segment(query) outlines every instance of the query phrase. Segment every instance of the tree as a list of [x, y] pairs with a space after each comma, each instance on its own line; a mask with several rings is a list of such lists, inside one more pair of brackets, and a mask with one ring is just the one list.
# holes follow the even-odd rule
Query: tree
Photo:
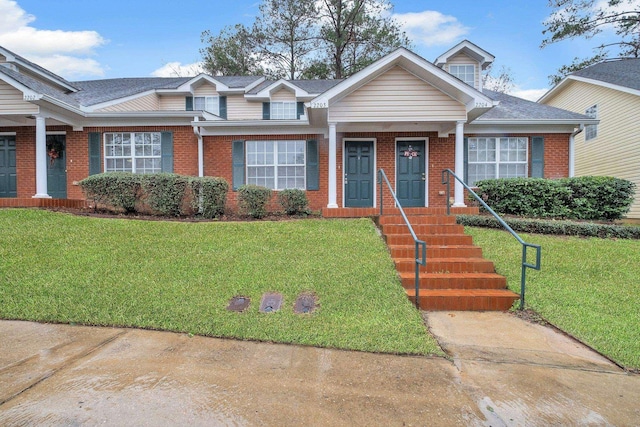
[[319, 15], [321, 21], [320, 36], [323, 45], [324, 61], [331, 64], [332, 77], [339, 79], [348, 77], [400, 46], [409, 47], [410, 41], [397, 22], [387, 16], [393, 7], [388, 0], [320, 0]]
[[259, 63], [259, 59], [255, 53], [256, 49], [255, 40], [250, 31], [243, 24], [238, 24], [234, 26], [227, 26], [216, 36], [212, 36], [209, 31], [204, 31], [201, 36], [201, 40], [208, 45], [200, 51], [204, 61], [204, 69], [212, 75], [256, 75], [263, 74], [263, 70]]
[[637, 0], [549, 0], [548, 5], [554, 10], [544, 23], [545, 27], [544, 34], [549, 36], [541, 42], [542, 48], [554, 43], [578, 37], [589, 39], [609, 28], [614, 30], [617, 38], [615, 41], [594, 47], [595, 55], [589, 58], [575, 58], [572, 64], [559, 69], [558, 74], [549, 76], [551, 84], [556, 84], [568, 74], [590, 65], [611, 57], [609, 49], [614, 48], [613, 57], [623, 58], [640, 57], [640, 11]]
[[272, 75], [279, 77], [286, 77], [290, 79], [298, 78], [312, 62], [310, 56], [318, 47], [318, 40], [315, 29], [317, 18], [315, 2], [307, 0], [264, 0], [259, 8], [260, 14], [254, 23], [252, 35], [259, 53], [263, 61], [270, 65]]
[[483, 77], [483, 87], [489, 90], [508, 94], [515, 88], [514, 79], [510, 68], [502, 66], [497, 76], [494, 75], [494, 69], [491, 65]]

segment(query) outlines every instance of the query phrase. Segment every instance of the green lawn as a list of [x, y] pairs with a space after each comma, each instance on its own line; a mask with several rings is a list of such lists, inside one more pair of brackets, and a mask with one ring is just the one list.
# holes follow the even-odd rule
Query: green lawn
[[[307, 220], [272, 222], [225, 223], [221, 222], [191, 223], [89, 218], [40, 210], [0, 209], [0, 318], [84, 324], [136, 327], [185, 332], [199, 335], [279, 342], [368, 351], [407, 354], [442, 354], [433, 338], [428, 334], [419, 314], [406, 298], [387, 250], [370, 220]], [[320, 308], [312, 315], [293, 314], [293, 307], [296, 296], [305, 291], [315, 292]], [[281, 292], [284, 296], [283, 307], [278, 313], [259, 313], [260, 298], [264, 292]], [[243, 314], [225, 310], [229, 299], [237, 295], [250, 296], [252, 306]]]
[[[564, 237], [520, 234], [525, 241], [542, 245], [542, 271], [527, 270], [526, 305], [542, 315], [545, 319], [630, 369], [640, 369], [640, 264], [638, 258], [640, 251], [640, 240], [635, 240]], [[482, 246], [485, 256], [495, 262], [498, 272], [507, 276], [509, 285], [514, 291], [519, 292], [521, 247], [510, 234], [504, 231], [467, 227], [466, 232], [474, 236], [474, 243]]]

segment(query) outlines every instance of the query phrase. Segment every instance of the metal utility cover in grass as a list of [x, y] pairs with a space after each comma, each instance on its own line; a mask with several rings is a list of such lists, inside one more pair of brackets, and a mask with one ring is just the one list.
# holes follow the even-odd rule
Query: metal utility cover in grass
[[296, 300], [294, 307], [294, 312], [298, 314], [309, 314], [313, 312], [316, 308], [317, 300], [316, 296], [310, 293], [304, 293], [300, 294]]
[[283, 296], [278, 293], [265, 293], [262, 298], [260, 308], [260, 312], [268, 313], [278, 311], [281, 307]]
[[237, 296], [229, 299], [229, 305], [227, 306], [227, 310], [237, 312], [242, 312], [249, 307], [250, 303], [250, 298], [242, 296]]

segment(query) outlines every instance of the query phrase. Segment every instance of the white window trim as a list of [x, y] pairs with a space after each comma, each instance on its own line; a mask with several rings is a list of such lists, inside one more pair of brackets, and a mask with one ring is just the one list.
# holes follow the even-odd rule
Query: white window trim
[[[105, 132], [103, 135], [103, 170], [108, 173], [107, 164], [107, 160], [112, 159], [131, 159], [132, 165], [132, 173], [137, 173], [136, 168], [136, 159], [160, 159], [160, 164], [162, 167], [162, 153], [157, 156], [135, 156], [135, 134], [159, 134], [160, 146], [162, 143], [162, 139], [161, 132]], [[107, 151], [107, 135], [112, 135], [116, 134], [130, 134], [131, 156], [108, 156]]]
[[[245, 174], [247, 183], [249, 183], [249, 173], [248, 171], [250, 167], [274, 167], [274, 186], [273, 191], [282, 191], [288, 189], [298, 189], [306, 191], [307, 185], [307, 140], [263, 140], [249, 140], [245, 141]], [[250, 165], [248, 161], [248, 153], [249, 155], [248, 144], [251, 142], [273, 142], [273, 154], [274, 164]], [[278, 155], [278, 144], [282, 142], [298, 142], [303, 144], [303, 160], [301, 164], [287, 164], [279, 165], [277, 161]], [[288, 188], [279, 186], [278, 171], [278, 167], [290, 167], [288, 166], [299, 167], [304, 167], [303, 180], [303, 184], [302, 188]]]
[[[477, 161], [473, 162], [467, 159], [467, 165], [476, 164], [496, 164], [496, 172], [494, 178], [482, 178], [485, 179], [496, 179], [500, 178], [499, 173], [501, 164], [524, 164], [525, 168], [524, 177], [529, 177], [529, 172], [528, 168], [529, 164], [529, 147], [530, 139], [529, 137], [513, 136], [509, 137], [503, 136], [480, 136], [476, 137], [471, 137], [467, 138], [467, 157], [469, 153], [469, 146], [472, 140], [476, 140], [481, 138], [486, 139], [492, 139], [496, 140], [496, 162], [486, 161]], [[507, 161], [501, 162], [500, 159], [499, 140], [503, 138], [523, 138], [526, 140], [525, 147], [525, 161]]]
[[[270, 120], [297, 120], [297, 101], [270, 101]], [[293, 105], [293, 117], [275, 117], [274, 110], [274, 105], [281, 105], [283, 114], [285, 111], [285, 105]]]
[[[598, 124], [592, 125], [585, 125], [585, 142], [590, 141], [598, 137]], [[591, 118], [598, 119], [599, 112], [599, 108], [598, 104], [594, 104], [585, 110], [585, 114]]]
[[[450, 64], [449, 67], [449, 73], [460, 80], [474, 88], [476, 87], [476, 64], [468, 63], [461, 63], [459, 64]], [[462, 79], [455, 74], [451, 71], [452, 67], [472, 67], [473, 69], [473, 73], [472, 82], [470, 83]]]
[[[193, 96], [193, 109], [197, 111], [205, 111], [215, 115], [219, 115], [220, 111], [220, 96]], [[196, 107], [196, 99], [202, 99], [204, 103], [204, 108], [200, 109]], [[213, 106], [213, 111], [207, 109], [207, 101], [211, 101]]]

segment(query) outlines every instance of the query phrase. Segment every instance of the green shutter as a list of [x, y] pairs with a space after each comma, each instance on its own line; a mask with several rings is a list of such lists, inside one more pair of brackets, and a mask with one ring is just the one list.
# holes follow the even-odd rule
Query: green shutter
[[94, 132], [90, 132], [88, 136], [89, 154], [89, 175], [93, 175], [101, 173], [102, 169], [101, 154], [101, 134]]
[[233, 190], [237, 190], [240, 186], [245, 184], [245, 142], [242, 140], [232, 141], [232, 186]]
[[297, 102], [297, 119], [300, 119], [301, 116], [304, 115], [304, 103], [302, 102]]
[[161, 132], [161, 168], [162, 172], [173, 173], [173, 136], [172, 132]]
[[270, 120], [270, 102], [263, 102], [263, 120]]
[[186, 111], [193, 111], [193, 97], [189, 96], [185, 97]]
[[220, 96], [219, 99], [219, 116], [224, 119], [226, 120], [227, 118], [227, 97], [225, 96]]
[[532, 137], [531, 160], [531, 172], [530, 176], [536, 178], [544, 178], [544, 137], [539, 136], [535, 137]]
[[307, 150], [306, 175], [307, 184], [306, 187], [307, 190], [319, 190], [319, 159], [318, 144], [316, 140], [307, 140], [306, 146]]
[[468, 179], [468, 138], [464, 138], [463, 143], [464, 159], [463, 178], [464, 182], [468, 184], [469, 180]]

